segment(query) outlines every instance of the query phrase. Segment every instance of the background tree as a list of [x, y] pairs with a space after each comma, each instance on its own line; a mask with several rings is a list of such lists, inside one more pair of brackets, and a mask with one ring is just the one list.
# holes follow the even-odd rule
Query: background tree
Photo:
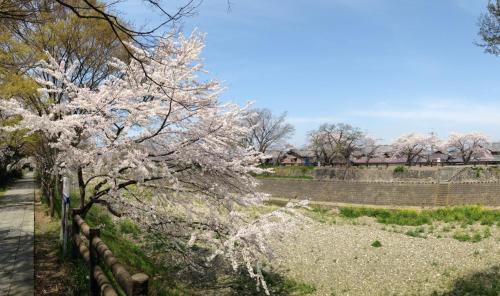
[[264, 153], [271, 147], [284, 144], [284, 141], [293, 135], [295, 128], [290, 124], [286, 122], [286, 112], [278, 116], [274, 116], [269, 109], [254, 109], [250, 111], [253, 115], [246, 118], [246, 123], [249, 128], [250, 126], [250, 132], [245, 141], [247, 145], [254, 147], [256, 151]]
[[489, 1], [487, 8], [487, 12], [481, 15], [479, 19], [479, 34], [482, 40], [478, 45], [484, 48], [486, 52], [496, 55], [500, 55], [500, 0], [494, 1]]
[[339, 123], [337, 124], [323, 124], [316, 130], [309, 133], [310, 143], [310, 149], [313, 150], [318, 160], [325, 165], [333, 165], [339, 160], [348, 165], [350, 164], [350, 159], [353, 152], [360, 150], [362, 144], [365, 137], [364, 133], [359, 128], [343, 123]]
[[468, 164], [472, 160], [477, 160], [491, 157], [491, 153], [487, 148], [489, 141], [487, 136], [483, 134], [475, 132], [477, 133], [470, 133], [466, 134], [458, 133], [451, 133], [446, 144], [450, 152], [461, 158], [464, 164]]
[[21, 1], [11, 0], [3, 0], [0, 4], [0, 23], [7, 24], [12, 27], [28, 27], [34, 24], [41, 23], [48, 23], [52, 21], [51, 14], [56, 10], [63, 10], [69, 12], [74, 16], [83, 20], [88, 20], [94, 23], [98, 22], [112, 32], [124, 50], [128, 53], [131, 58], [141, 62], [141, 58], [128, 48], [127, 42], [133, 41], [135, 45], [144, 49], [153, 47], [156, 43], [159, 37], [164, 33], [165, 29], [182, 19], [182, 18], [193, 14], [202, 1], [200, 0], [188, 0], [178, 2], [174, 5], [167, 6], [165, 2], [154, 0], [142, 0], [141, 4], [153, 10], [152, 13], [159, 16], [159, 21], [156, 23], [150, 23], [142, 29], [135, 28], [118, 16], [119, 12], [120, 6], [134, 1], [104, 1], [102, 2], [94, 0], [25, 0]]
[[[69, 79], [71, 83], [94, 90], [104, 79], [115, 71], [108, 63], [114, 56], [126, 60], [128, 56], [118, 40], [113, 30], [104, 22], [94, 19], [82, 19], [67, 9], [51, 2], [42, 2], [37, 5], [46, 5], [36, 10], [38, 14], [31, 17], [45, 20], [38, 22], [2, 23], [4, 29], [0, 35], [0, 99], [16, 98], [21, 100], [28, 106], [34, 109], [38, 114], [48, 116], [52, 107], [60, 105], [64, 98], [64, 94], [49, 93], [47, 97], [41, 97], [37, 91], [39, 86], [33, 75], [25, 75], [34, 73], [39, 60], [45, 58], [48, 54], [61, 62], [63, 69], [71, 65], [76, 66]], [[38, 144], [34, 150], [35, 157], [37, 164], [43, 195], [48, 198], [52, 216], [54, 212], [54, 198], [58, 194], [59, 174], [55, 161], [59, 150], [51, 145], [59, 140], [57, 135], [50, 135], [43, 133], [37, 133]], [[37, 79], [59, 83], [59, 79], [48, 72], [38, 74]], [[84, 204], [82, 193], [80, 205]]]
[[402, 157], [406, 158], [406, 164], [410, 166], [418, 161], [423, 158], [424, 158], [425, 154], [430, 152], [432, 147], [436, 145], [437, 138], [433, 135], [427, 135], [412, 133], [400, 136], [392, 145], [393, 152], [393, 157]]
[[37, 21], [37, 15], [42, 11], [43, 7], [38, 5], [44, 1], [30, 1], [8, 0], [2, 0], [0, 3], [0, 23], [4, 24], [9, 23], [29, 23]]

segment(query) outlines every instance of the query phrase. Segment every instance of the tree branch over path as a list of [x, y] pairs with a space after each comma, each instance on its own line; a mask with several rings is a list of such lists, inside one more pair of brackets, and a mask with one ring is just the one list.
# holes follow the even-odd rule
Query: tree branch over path
[[[268, 171], [257, 167], [264, 155], [241, 144], [252, 129], [245, 122], [250, 113], [247, 107], [219, 102], [221, 89], [217, 81], [199, 81], [200, 72], [205, 73], [200, 57], [204, 44], [202, 35], [194, 32], [191, 36], [171, 35], [161, 39], [153, 51], [130, 45], [135, 55], [143, 57], [143, 63], [130, 59], [110, 58], [109, 65], [116, 75], [110, 75], [95, 87], [81, 85], [73, 79], [75, 71], [79, 71], [78, 63], [68, 62], [62, 55], [54, 56], [47, 52], [48, 58], [28, 74], [40, 85], [39, 97], [45, 104], [46, 113], [41, 114], [32, 108], [21, 98], [15, 97], [9, 100], [0, 100], [0, 112], [21, 118], [12, 128], [42, 134], [47, 142], [45, 148], [56, 150], [47, 166], [61, 174], [77, 172], [82, 210], [87, 213], [95, 204], [100, 204], [116, 215], [126, 215], [142, 227], [166, 235], [177, 233], [172, 239], [187, 249], [197, 240], [211, 249], [213, 256], [223, 256], [232, 263], [235, 270], [240, 266], [246, 267], [250, 276], [265, 289], [265, 282], [258, 263], [261, 257], [269, 252], [268, 240], [278, 232], [290, 230], [299, 216], [292, 208], [280, 209], [256, 219], [240, 211], [241, 207], [261, 204], [266, 197], [255, 190], [257, 182], [251, 175]], [[216, 233], [224, 228], [228, 235], [221, 236]], [[188, 221], [189, 223], [169, 223], [172, 221]]]

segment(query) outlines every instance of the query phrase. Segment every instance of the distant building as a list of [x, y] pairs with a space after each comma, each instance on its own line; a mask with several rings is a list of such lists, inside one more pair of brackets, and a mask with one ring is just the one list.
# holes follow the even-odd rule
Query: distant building
[[492, 159], [489, 161], [491, 161], [496, 164], [500, 164], [500, 142], [495, 142], [497, 143], [492, 143], [486, 148], [490, 151]]
[[284, 154], [280, 161], [281, 165], [316, 165], [317, 161], [315, 156], [313, 152], [309, 150], [290, 149]]
[[[318, 165], [318, 159], [312, 150], [302, 149], [293, 149], [271, 150], [266, 153], [268, 157], [264, 164], [281, 165]], [[378, 149], [375, 157], [368, 157], [360, 151], [356, 151], [353, 155], [350, 160], [351, 165], [358, 166], [371, 166], [406, 165], [406, 158], [402, 157], [392, 157], [392, 145], [381, 145]], [[463, 160], [459, 157], [453, 156], [454, 153], [448, 151], [436, 150], [431, 153], [425, 154], [415, 161], [415, 165], [459, 165], [463, 164]], [[470, 164], [488, 164], [496, 165], [500, 164], [500, 142], [489, 144], [488, 149], [491, 153], [491, 157], [471, 160]], [[345, 161], [338, 159], [338, 165], [345, 165]]]

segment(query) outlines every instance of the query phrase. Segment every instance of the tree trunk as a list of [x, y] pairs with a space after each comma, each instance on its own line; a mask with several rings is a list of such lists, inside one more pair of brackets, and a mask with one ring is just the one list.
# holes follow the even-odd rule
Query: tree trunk
[[85, 204], [85, 184], [83, 178], [83, 173], [81, 168], [79, 168], [78, 171], [78, 182], [79, 186], [80, 202], [80, 209], [83, 209]]
[[55, 208], [54, 203], [55, 199], [54, 196], [54, 192], [53, 183], [51, 182], [49, 182], [48, 187], [48, 194], [49, 202], [50, 216], [53, 217], [54, 217]]
[[60, 197], [61, 186], [60, 185], [60, 175], [50, 176], [49, 190], [50, 192], [49, 196], [50, 200], [50, 213], [51, 217], [54, 217], [55, 211], [55, 205], [56, 199]]

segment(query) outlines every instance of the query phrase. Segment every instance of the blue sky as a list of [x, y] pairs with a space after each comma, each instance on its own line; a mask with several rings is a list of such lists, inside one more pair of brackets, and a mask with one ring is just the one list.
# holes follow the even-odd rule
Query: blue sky
[[[427, 133], [433, 131], [443, 138], [453, 131], [467, 132], [478, 131], [488, 134], [495, 141], [500, 140], [500, 58], [486, 54], [473, 43], [479, 41], [477, 24], [479, 15], [485, 11], [487, 0], [305, 0], [286, 1], [268, 0], [233, 0], [229, 13], [226, 0], [204, 0], [196, 15], [185, 19], [181, 25], [184, 32], [189, 33], [194, 27], [207, 34], [204, 56], [206, 67], [215, 78], [222, 80], [227, 88], [222, 99], [242, 103], [251, 100], [259, 107], [269, 108], [276, 114], [287, 111], [289, 120], [297, 129], [290, 143], [299, 146], [307, 142], [307, 132], [326, 122], [345, 122], [359, 127], [369, 134], [389, 142], [403, 133], [416, 132]], [[142, 5], [140, 0], [131, 0], [121, 7], [120, 11], [136, 25], [154, 24], [158, 17]]]

